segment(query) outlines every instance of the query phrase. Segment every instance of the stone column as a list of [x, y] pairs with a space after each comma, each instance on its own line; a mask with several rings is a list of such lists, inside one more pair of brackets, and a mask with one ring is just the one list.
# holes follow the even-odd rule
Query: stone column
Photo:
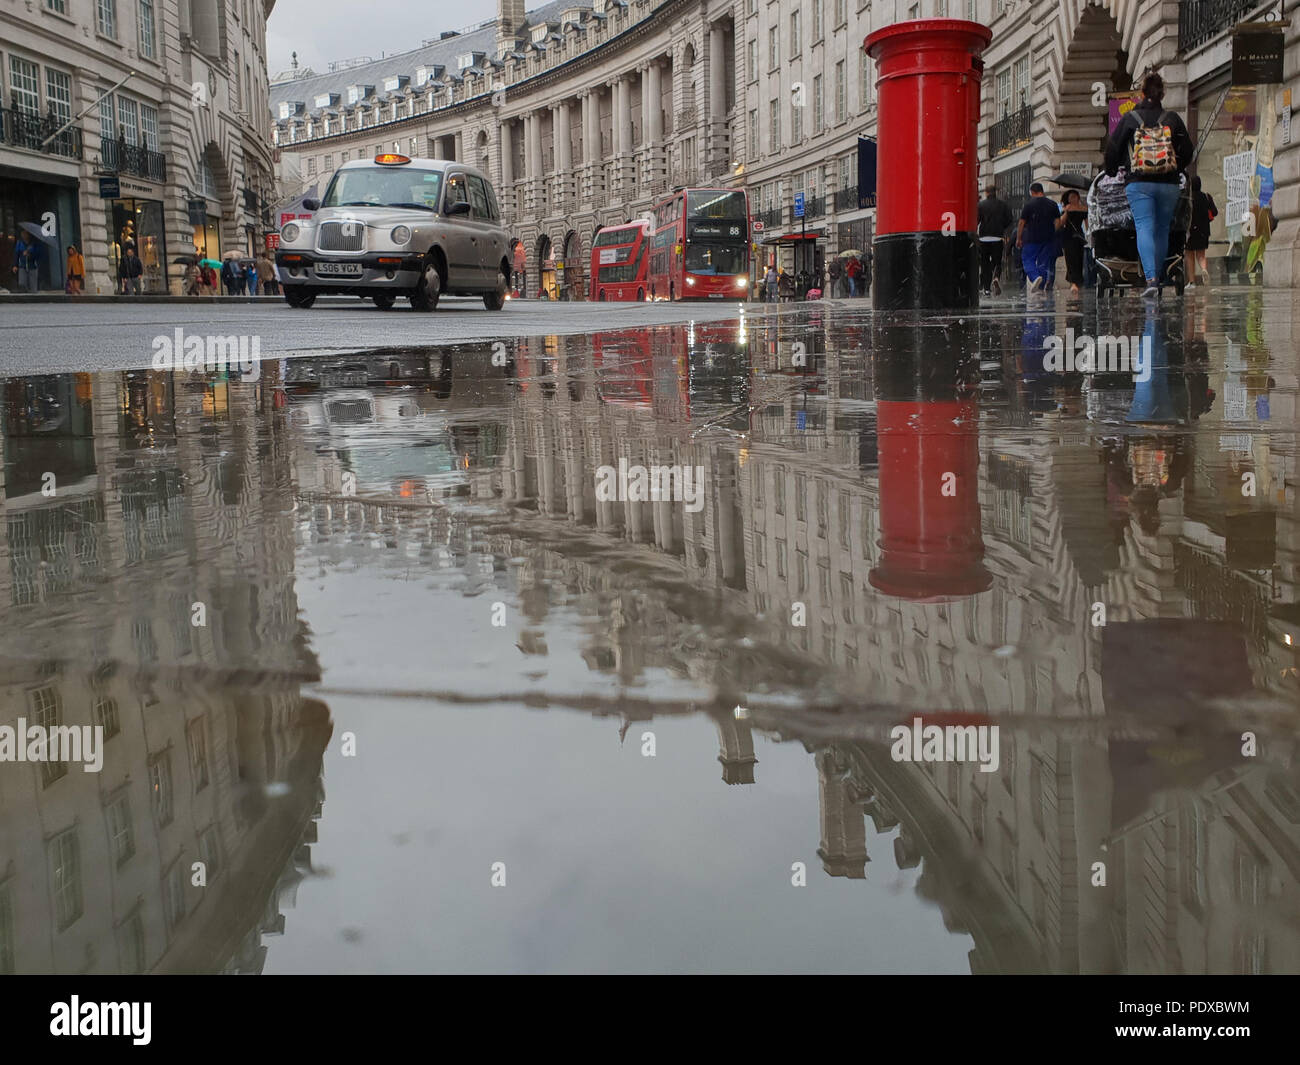
[[709, 89], [707, 134], [708, 138], [709, 168], [712, 173], [722, 173], [728, 169], [730, 152], [727, 135], [725, 77], [725, 33], [721, 23], [713, 23], [709, 31]]
[[514, 200], [513, 128], [511, 120], [503, 119], [499, 125], [498, 140], [499, 176], [497, 189], [503, 211], [509, 216], [514, 216], [517, 209]]
[[652, 62], [647, 67], [646, 74], [648, 109], [644, 116], [644, 125], [647, 148], [646, 179], [646, 188], [653, 195], [666, 191], [665, 164], [663, 153], [662, 90], [662, 69], [658, 62]]
[[566, 214], [573, 193], [570, 115], [570, 102], [566, 99], [558, 102], [555, 106], [554, 128], [557, 213]]
[[633, 166], [630, 107], [630, 83], [627, 78], [620, 78], [614, 84], [614, 138], [616, 169], [615, 193], [620, 201], [627, 201], [632, 193], [632, 166]]

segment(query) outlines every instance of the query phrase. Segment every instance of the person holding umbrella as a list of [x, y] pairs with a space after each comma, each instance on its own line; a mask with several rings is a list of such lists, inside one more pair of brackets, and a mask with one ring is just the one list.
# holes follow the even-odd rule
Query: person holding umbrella
[[27, 290], [34, 293], [38, 291], [41, 248], [40, 241], [26, 232], [27, 224], [25, 224], [16, 231], [16, 238], [14, 265], [16, 270], [19, 291]]

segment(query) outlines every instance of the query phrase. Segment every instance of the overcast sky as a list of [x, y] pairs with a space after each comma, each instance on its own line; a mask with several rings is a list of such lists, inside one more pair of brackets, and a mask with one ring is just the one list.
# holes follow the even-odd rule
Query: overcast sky
[[[407, 51], [444, 30], [466, 28], [495, 17], [496, 0], [427, 0], [417, 5], [379, 3], [374, 0], [278, 0], [266, 27], [269, 75], [273, 76], [291, 66], [291, 53], [297, 51], [300, 66], [307, 66], [322, 74], [330, 61], [368, 55], [376, 60], [382, 55]], [[532, 0], [525, 7], [537, 7], [543, 0]]]

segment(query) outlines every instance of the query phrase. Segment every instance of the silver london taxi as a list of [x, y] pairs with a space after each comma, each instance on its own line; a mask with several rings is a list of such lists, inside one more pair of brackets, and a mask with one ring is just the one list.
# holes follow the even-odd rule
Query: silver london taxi
[[432, 311], [443, 294], [482, 296], [488, 310], [500, 310], [505, 303], [510, 267], [507, 239], [492, 184], [478, 169], [456, 161], [416, 159], [397, 154], [377, 154], [374, 158], [346, 163], [336, 171], [319, 205], [308, 199], [303, 206], [316, 212], [312, 219], [285, 223], [275, 259], [285, 297], [290, 307], [309, 308], [319, 293], [350, 294], [373, 299], [380, 309], [390, 309], [398, 296], [406, 296], [415, 310]]

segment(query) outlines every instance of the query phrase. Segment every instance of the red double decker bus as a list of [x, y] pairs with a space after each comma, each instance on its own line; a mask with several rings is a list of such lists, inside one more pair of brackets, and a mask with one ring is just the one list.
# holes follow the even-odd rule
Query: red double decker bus
[[652, 299], [673, 299], [748, 298], [750, 262], [750, 227], [747, 195], [742, 189], [679, 189], [655, 206], [653, 242], [650, 257], [650, 286]]
[[590, 297], [593, 301], [644, 301], [649, 293], [648, 274], [648, 259], [650, 244], [650, 228], [648, 222], [640, 220], [631, 223], [602, 228], [593, 242], [590, 275], [591, 280]]

